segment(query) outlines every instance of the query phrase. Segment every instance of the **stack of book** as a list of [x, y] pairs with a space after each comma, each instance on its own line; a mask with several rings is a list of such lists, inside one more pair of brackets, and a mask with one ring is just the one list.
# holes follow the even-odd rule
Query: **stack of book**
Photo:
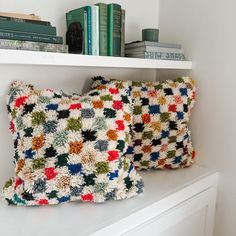
[[42, 21], [39, 16], [23, 14], [11, 13], [6, 13], [0, 12], [0, 49], [16, 49], [25, 50], [40, 51], [68, 53], [68, 46], [63, 44], [63, 38], [56, 35], [56, 27], [51, 26], [51, 23], [47, 21]]
[[125, 12], [119, 4], [109, 4], [99, 3], [93, 6], [86, 6], [76, 9], [70, 11], [66, 14], [67, 26], [68, 28], [71, 23], [78, 22], [81, 24], [83, 31], [83, 54], [90, 55], [113, 56], [124, 56], [125, 32]]
[[125, 55], [126, 57], [139, 58], [151, 59], [168, 60], [172, 60], [181, 61], [186, 60], [182, 46], [179, 44], [175, 44], [163, 43], [147, 41], [138, 41], [130, 43], [129, 43], [125, 45]]

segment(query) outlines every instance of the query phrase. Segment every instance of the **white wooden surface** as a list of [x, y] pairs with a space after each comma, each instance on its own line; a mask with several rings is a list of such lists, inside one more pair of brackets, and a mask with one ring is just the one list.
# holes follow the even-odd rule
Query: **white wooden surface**
[[92, 67], [120, 68], [136, 68], [159, 69], [192, 69], [192, 61], [181, 61], [159, 60], [144, 59], [132, 58], [112, 57], [98, 56], [93, 56], [73, 54], [56, 53], [40, 52], [17, 50], [0, 49], [0, 64], [21, 65], [37, 65], [60, 66], [69, 66]]
[[[182, 203], [209, 189], [215, 189], [217, 182], [217, 173], [201, 166], [195, 165], [189, 168], [176, 170], [156, 171], [152, 171], [140, 172], [145, 182], [145, 193], [140, 196], [130, 199], [116, 202], [112, 201], [101, 204], [80, 203], [78, 202], [55, 206], [37, 207], [10, 207], [1, 202], [0, 205], [0, 235], [15, 236], [29, 236], [66, 235], [70, 236], [83, 235], [121, 235], [148, 221], [157, 216], [167, 212]], [[199, 202], [209, 202], [209, 196], [201, 201], [198, 200], [195, 209], [199, 209]], [[213, 211], [211, 215], [211, 220], [213, 220]], [[208, 225], [213, 226], [210, 221]], [[205, 236], [209, 236], [211, 234], [205, 234]], [[184, 216], [184, 212], [180, 213]], [[211, 202], [214, 206], [214, 201]], [[194, 210], [194, 207], [189, 208]]]

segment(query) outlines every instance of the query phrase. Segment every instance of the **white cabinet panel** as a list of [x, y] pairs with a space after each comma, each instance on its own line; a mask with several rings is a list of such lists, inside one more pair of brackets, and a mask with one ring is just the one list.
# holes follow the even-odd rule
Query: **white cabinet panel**
[[205, 226], [206, 208], [202, 208], [204, 209], [201, 209], [186, 219], [180, 222], [169, 229], [158, 235], [159, 236], [200, 236], [204, 236]]
[[131, 235], [140, 236], [144, 235], [163, 236], [179, 236], [177, 235], [186, 236], [193, 235], [200, 236], [208, 236], [212, 235], [213, 222], [214, 214], [216, 190], [214, 187], [208, 189], [201, 193], [181, 203], [169, 210], [155, 217], [134, 229], [125, 234], [131, 236]]

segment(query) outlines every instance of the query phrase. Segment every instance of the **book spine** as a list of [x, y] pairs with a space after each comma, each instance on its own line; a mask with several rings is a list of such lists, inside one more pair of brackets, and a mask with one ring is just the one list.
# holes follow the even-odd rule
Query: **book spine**
[[108, 19], [107, 12], [107, 4], [101, 3], [96, 4], [99, 6], [99, 55], [103, 56], [107, 56], [107, 17]]
[[83, 7], [71, 11], [67, 13], [66, 12], [67, 29], [71, 23], [78, 22], [80, 23], [83, 31], [83, 54], [88, 54], [87, 31], [87, 13], [84, 7]]
[[125, 11], [123, 8], [121, 11], [121, 57], [124, 57], [125, 55]]
[[56, 27], [41, 25], [34, 24], [30, 23], [18, 22], [12, 21], [0, 20], [0, 29], [5, 30], [17, 31], [34, 33], [50, 35], [56, 36]]
[[49, 43], [62, 44], [63, 42], [63, 38], [58, 36], [43, 35], [41, 34], [28, 33], [16, 31], [2, 30], [0, 28], [0, 38], [3, 39], [21, 40], [26, 41], [40, 42]]
[[0, 48], [3, 49], [8, 49], [25, 50], [38, 51], [53, 52], [64, 53], [68, 53], [68, 46], [66, 45], [54, 44], [46, 43], [34, 42], [24, 41], [14, 40], [0, 39]]
[[26, 14], [13, 13], [5, 12], [0, 12], [0, 16], [6, 16], [11, 17], [24, 19], [37, 20], [41, 20], [41, 19], [40, 17], [33, 14], [28, 14], [30, 15]]
[[84, 23], [83, 38], [83, 53], [86, 55], [88, 55], [88, 36], [87, 21], [87, 13], [84, 9]]
[[141, 48], [125, 49], [125, 54], [127, 54], [144, 53], [145, 51], [152, 52], [160, 52], [177, 53], [184, 53], [182, 49], [169, 48], [157, 47], [150, 47], [149, 46]]
[[92, 55], [92, 23], [91, 10], [91, 6], [86, 6], [85, 8], [87, 15], [87, 30], [88, 46], [88, 55]]
[[135, 48], [142, 47], [150, 46], [153, 47], [158, 47], [173, 48], [180, 49], [182, 48], [180, 44], [176, 44], [164, 43], [157, 42], [145, 41], [136, 41], [138, 42], [134, 42], [125, 44], [125, 49]]
[[11, 21], [18, 22], [29, 23], [42, 25], [51, 26], [51, 23], [47, 21], [33, 20], [27, 19], [17, 18], [4, 16], [0, 16], [0, 20]]
[[93, 6], [91, 7], [92, 13], [92, 55], [94, 55], [98, 56], [99, 54], [99, 18], [98, 20], [99, 14], [99, 7], [97, 6]]
[[185, 57], [184, 54], [180, 53], [176, 53], [160, 52], [145, 52], [144, 54], [144, 58], [151, 59], [169, 60], [174, 60], [183, 61], [187, 59]]
[[121, 31], [120, 33], [121, 25], [121, 6], [117, 4], [109, 4], [108, 7], [108, 55], [111, 56], [120, 56], [121, 54]]

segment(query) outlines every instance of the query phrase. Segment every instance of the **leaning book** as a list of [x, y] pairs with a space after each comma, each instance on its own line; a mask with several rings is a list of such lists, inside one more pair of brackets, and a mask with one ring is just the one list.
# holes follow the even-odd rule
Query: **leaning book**
[[28, 41], [10, 40], [4, 39], [0, 39], [0, 49], [8, 49], [23, 50], [38, 51], [51, 52], [64, 53], [68, 53], [68, 46], [66, 45], [54, 44], [48, 43], [32, 42]]

